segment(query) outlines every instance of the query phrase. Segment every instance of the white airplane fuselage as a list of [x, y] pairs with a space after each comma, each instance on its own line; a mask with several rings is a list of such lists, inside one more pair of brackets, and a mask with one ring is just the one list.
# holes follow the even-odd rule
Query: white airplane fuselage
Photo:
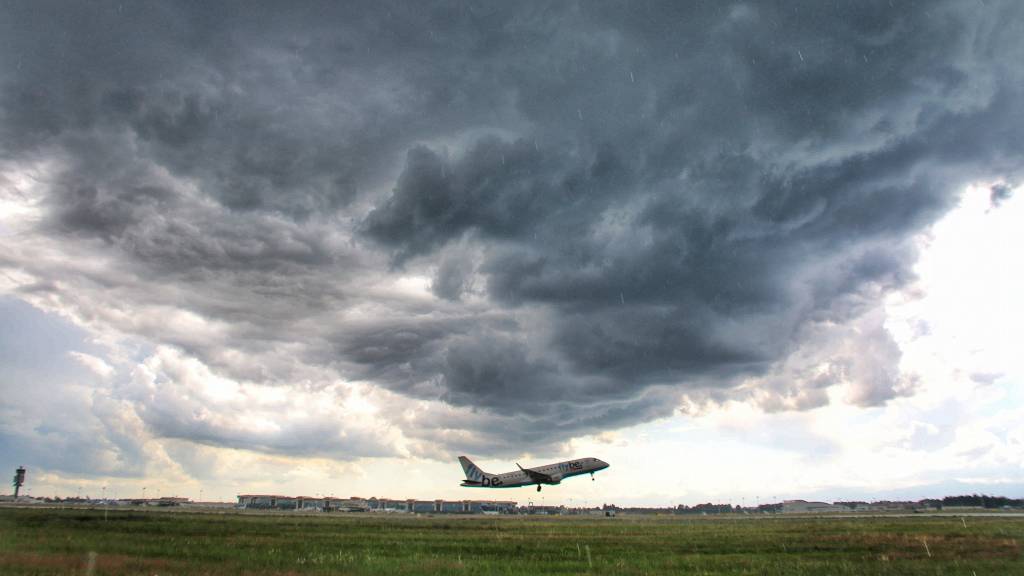
[[555, 485], [569, 477], [587, 474], [591, 474], [609, 467], [608, 463], [596, 458], [589, 457], [565, 461], [532, 468], [521, 468], [517, 471], [495, 474], [484, 472], [463, 455], [458, 458], [463, 467], [466, 478], [462, 483], [463, 487], [508, 488], [537, 485], [539, 490], [542, 484]]

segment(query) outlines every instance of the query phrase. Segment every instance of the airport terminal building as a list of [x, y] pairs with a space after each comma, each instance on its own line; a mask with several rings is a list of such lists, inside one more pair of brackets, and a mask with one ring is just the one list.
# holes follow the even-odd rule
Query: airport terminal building
[[515, 513], [517, 505], [515, 501], [465, 500], [460, 501], [372, 498], [351, 497], [347, 498], [274, 495], [269, 494], [240, 494], [238, 498], [237, 508], [261, 510], [337, 511], [358, 512], [452, 514], [510, 514]]
[[782, 513], [820, 513], [842, 511], [847, 511], [848, 508], [831, 504], [824, 502], [819, 502], [800, 500], [785, 500], [782, 505]]

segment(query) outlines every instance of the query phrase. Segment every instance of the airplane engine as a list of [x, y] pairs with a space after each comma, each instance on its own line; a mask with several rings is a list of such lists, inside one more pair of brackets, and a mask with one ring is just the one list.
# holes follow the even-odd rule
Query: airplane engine
[[549, 477], [551, 477], [551, 484], [559, 484], [563, 477], [563, 475], [561, 474], [553, 474]]

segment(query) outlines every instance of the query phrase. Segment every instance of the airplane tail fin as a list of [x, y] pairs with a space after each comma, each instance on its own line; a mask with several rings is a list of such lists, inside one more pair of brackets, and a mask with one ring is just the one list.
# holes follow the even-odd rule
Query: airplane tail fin
[[459, 460], [463, 468], [467, 481], [474, 483], [482, 481], [485, 473], [468, 458], [460, 455]]

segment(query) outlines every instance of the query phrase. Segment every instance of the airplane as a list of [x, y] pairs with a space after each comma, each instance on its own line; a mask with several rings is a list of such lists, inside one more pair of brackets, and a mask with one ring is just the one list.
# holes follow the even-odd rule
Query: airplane
[[533, 468], [524, 468], [517, 463], [519, 470], [500, 474], [493, 474], [483, 471], [465, 456], [460, 456], [459, 460], [463, 468], [466, 478], [460, 486], [471, 487], [507, 488], [526, 486], [536, 484], [539, 493], [543, 484], [558, 485], [564, 478], [590, 473], [593, 481], [593, 473], [608, 468], [609, 464], [599, 459], [590, 457], [560, 462]]

